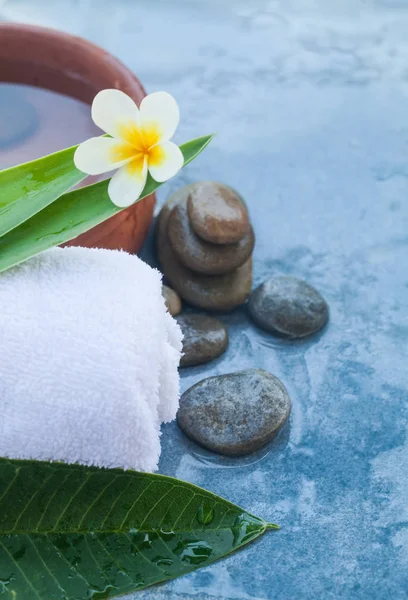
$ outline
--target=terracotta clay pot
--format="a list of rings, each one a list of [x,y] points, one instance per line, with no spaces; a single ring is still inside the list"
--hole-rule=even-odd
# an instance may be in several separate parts
[[[0,82],[21,83],[48,89],[83,101],[90,104],[98,91],[107,88],[116,88],[126,92],[138,105],[146,94],[141,84],[135,75],[119,61],[103,49],[83,39],[58,31],[39,27],[9,23],[0,23]],[[75,239],[68,244],[113,249],[122,249],[133,254],[140,250],[152,220],[155,201],[153,194]]]

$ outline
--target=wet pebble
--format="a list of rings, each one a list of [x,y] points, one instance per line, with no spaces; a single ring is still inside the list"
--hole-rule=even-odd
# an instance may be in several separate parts
[[[196,273],[186,268],[179,262],[167,240],[161,240],[158,247],[158,257],[164,273],[171,285],[184,300],[192,305],[206,310],[225,311],[231,310],[245,302],[251,291],[252,283],[252,257],[238,269],[223,275],[207,275]]]
[[[181,328],[184,337],[183,342],[183,355],[180,362],[180,366],[184,367],[198,365],[212,360],[222,354],[226,349],[228,345],[228,334],[226,329],[222,322],[215,318],[207,315],[199,314],[190,314],[178,316],[177,321]]]
[[[177,419],[180,427],[191,439],[208,449],[222,454],[234,456],[249,454],[261,448],[273,438],[286,421],[290,413],[291,403],[288,393],[280,380],[268,372],[260,369],[251,369],[234,373],[204,379],[186,391],[181,398]]]
[[[171,288],[163,284],[162,288],[162,292],[168,312],[173,316],[178,315],[181,311],[182,306],[180,298],[176,292]]]
[[[320,330],[327,322],[329,313],[328,306],[323,298],[317,290],[304,281],[294,277],[284,276],[279,276],[267,280],[252,292],[248,305],[249,314],[257,325],[269,332],[291,338],[299,338],[307,336]]]
[[[177,257],[186,267],[197,272],[211,275],[224,274],[236,269],[250,258],[255,244],[253,229],[250,225],[247,231],[238,243],[224,245],[214,244],[203,240],[195,233],[190,223],[188,216],[186,202],[183,202],[174,207],[169,217],[168,224],[168,234],[170,242]]]
[[[250,294],[252,286],[252,258],[248,259],[244,264],[233,271],[223,275],[208,275],[194,272],[183,265],[177,257],[170,243],[167,228],[169,217],[174,207],[186,200],[189,193],[194,188],[193,184],[178,190],[164,205],[157,220],[156,235],[156,244],[157,256],[163,273],[171,286],[184,300],[193,305],[206,310],[230,310],[244,303]]]
[[[228,244],[237,242],[242,239],[248,231],[250,226],[248,213],[244,202],[234,190],[227,186],[216,182],[204,181],[195,184],[188,197],[188,213],[193,228],[199,237],[207,241],[217,244]]]

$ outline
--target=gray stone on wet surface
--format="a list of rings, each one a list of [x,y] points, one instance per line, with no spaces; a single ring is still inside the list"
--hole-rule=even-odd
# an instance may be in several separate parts
[[[183,265],[178,259],[170,243],[167,228],[169,216],[174,207],[186,200],[190,192],[194,187],[194,183],[182,188],[172,195],[162,208],[157,221],[156,232],[156,244],[157,256],[163,273],[171,286],[184,300],[193,305],[206,310],[230,310],[244,303],[250,294],[252,286],[252,257],[235,270],[225,274],[217,275],[208,275],[194,272]]]
[[[327,304],[319,292],[305,281],[289,276],[277,276],[269,279],[253,291],[249,299],[248,308],[250,316],[257,325],[267,331],[282,336],[293,338],[301,338],[313,334],[322,328],[328,322],[329,310]]]
[[[236,269],[249,259],[252,253],[255,241],[252,227],[248,224],[248,230],[239,241],[233,244],[220,245],[205,241],[198,236],[193,229],[188,216],[186,202],[182,202],[174,207],[168,219],[168,236],[173,249],[180,262],[190,269],[197,272],[211,275],[224,274]]]
[[[248,213],[244,202],[237,192],[228,186],[216,182],[204,181],[195,183],[188,197],[188,213],[193,228],[197,235],[204,240],[217,244],[226,244],[235,243],[242,239],[248,231],[250,226]]]
[[[167,310],[172,316],[176,316],[181,312],[182,306],[180,298],[176,292],[171,288],[163,284],[162,289],[162,294],[164,298]]]
[[[234,373],[204,379],[186,391],[181,398],[177,419],[180,427],[189,438],[208,449],[221,454],[236,456],[249,454],[261,448],[273,438],[286,421],[290,413],[291,403],[289,396],[284,386],[278,378],[266,371],[259,369],[250,369]]]
[[[192,305],[206,310],[225,311],[231,310],[245,302],[251,291],[252,283],[252,257],[238,269],[223,275],[206,275],[193,272],[182,265],[175,255],[167,239],[162,239],[158,245],[158,257],[164,274],[171,285],[184,300]]]
[[[183,334],[183,355],[180,362],[180,366],[184,367],[198,365],[213,360],[224,352],[228,345],[228,334],[226,329],[222,322],[215,318],[204,314],[189,314],[187,315],[180,315],[177,319]]]

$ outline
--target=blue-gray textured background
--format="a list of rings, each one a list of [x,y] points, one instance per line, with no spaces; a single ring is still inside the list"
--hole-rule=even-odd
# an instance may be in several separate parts
[[[294,403],[289,425],[267,452],[241,460],[221,459],[188,442],[174,424],[164,428],[161,472],[191,481],[222,495],[258,515],[281,524],[281,531],[269,533],[247,549],[194,574],[131,596],[142,599],[295,600],[321,599],[399,600],[408,597],[408,423],[407,395],[408,317],[408,0],[0,0],[0,18],[53,26],[83,36],[107,48],[135,71],[149,91],[166,89],[178,99],[182,116],[178,142],[216,130],[218,136],[202,157],[161,190],[160,201],[179,186],[200,179],[219,179],[240,191],[248,203],[256,232],[255,281],[282,272],[305,278],[322,292],[331,306],[331,323],[321,336],[301,343],[280,343],[251,326],[243,310],[223,318],[230,326],[231,341],[228,353],[213,364],[183,372],[183,390],[204,376],[255,366],[266,368],[283,379]]]

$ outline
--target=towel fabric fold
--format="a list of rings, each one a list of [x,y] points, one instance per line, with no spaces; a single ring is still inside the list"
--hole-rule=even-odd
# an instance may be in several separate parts
[[[179,390],[178,366],[182,347],[182,336],[178,325],[166,311],[161,291],[161,275],[136,257],[123,252],[77,248],[55,248],[15,268],[0,275],[0,456],[54,461],[149,471],[156,470],[160,451],[160,423],[172,420],[178,408]]]

